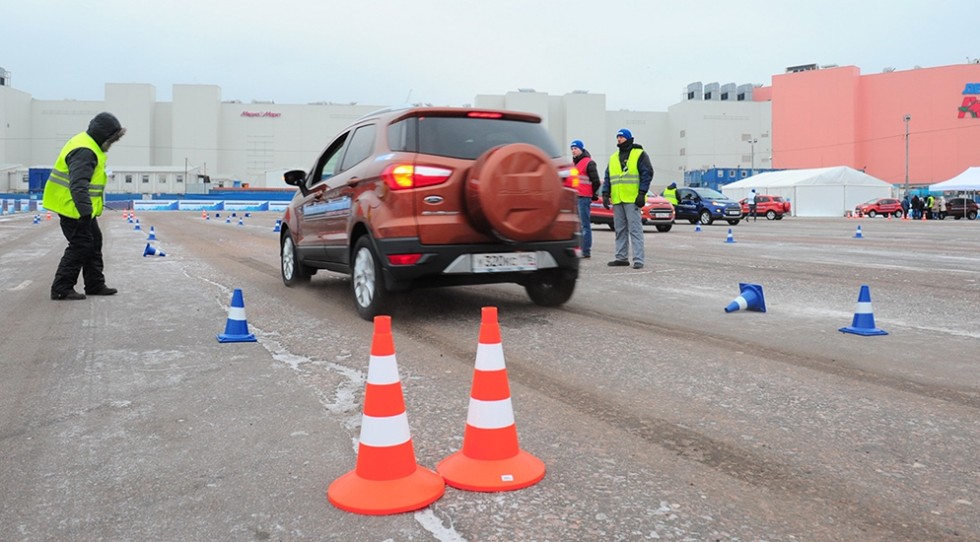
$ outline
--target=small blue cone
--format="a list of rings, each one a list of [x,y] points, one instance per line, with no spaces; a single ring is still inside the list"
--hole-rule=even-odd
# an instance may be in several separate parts
[[[244,217],[248,218],[252,216],[251,215],[249,212],[245,212],[247,213],[244,213]]]
[[[701,227],[700,222],[698,222],[694,230],[695,233],[699,233],[702,231]]]
[[[220,213],[216,212],[215,213],[215,218],[220,218]]]
[[[238,223],[239,226],[244,226],[244,223],[242,218],[240,216]]]
[[[761,285],[753,284],[739,283],[740,295],[727,305],[724,312],[729,313],[743,309],[761,312],[766,312],[766,308],[763,291]]]
[[[233,212],[232,211],[231,217],[237,217],[237,213]]]
[[[140,223],[138,217],[135,222],[134,229],[134,231],[140,231],[141,229]]]
[[[839,332],[856,334],[864,336],[887,335],[886,331],[876,328],[875,324],[870,295],[870,290],[868,285],[862,285],[860,290],[859,297],[851,326],[840,328]]]
[[[277,219],[274,227],[273,232],[280,232],[281,230],[281,219]]]
[[[134,220],[132,216],[133,215],[129,215],[127,219],[128,224],[129,223],[133,223],[134,221]]]
[[[856,231],[853,237],[859,239],[863,238],[861,227],[859,224],[856,229]]]
[[[149,241],[153,241],[157,240],[157,239],[155,235],[155,231],[153,226],[151,226],[148,238],[147,240]]]
[[[237,342],[256,342],[256,337],[248,331],[248,327],[244,309],[243,294],[241,289],[235,289],[233,295],[224,333],[216,336],[220,343]]]
[[[731,228],[728,229],[727,237],[725,243],[735,243],[735,241],[733,237],[733,233]]]
[[[40,219],[39,215],[35,215],[33,219],[33,224],[38,224],[40,223]]]
[[[162,257],[166,256],[166,254],[147,243],[143,253],[143,257],[155,255]]]
[[[231,221],[230,217],[227,217],[225,223],[230,225]]]

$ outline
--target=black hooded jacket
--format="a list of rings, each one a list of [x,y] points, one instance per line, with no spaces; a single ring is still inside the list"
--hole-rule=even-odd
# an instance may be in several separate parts
[[[596,162],[593,158],[588,164],[585,172],[589,179],[592,189],[593,199],[596,199],[599,194],[599,190],[601,183],[597,168]],[[577,157],[573,157],[573,161],[576,165],[585,157],[591,157],[589,151],[583,149],[581,154]]]
[[[89,185],[98,162],[97,157],[89,148],[77,148],[69,153],[66,157],[70,182],[69,187],[74,204],[81,217],[91,216],[93,211],[89,191]],[[123,129],[117,118],[110,113],[102,112],[92,119],[86,132],[103,150],[107,150],[106,141],[111,145],[114,138],[118,138]]]

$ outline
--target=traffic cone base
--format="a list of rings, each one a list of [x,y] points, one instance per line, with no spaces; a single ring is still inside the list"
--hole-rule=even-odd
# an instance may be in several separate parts
[[[338,508],[350,512],[369,515],[382,515],[402,513],[421,509],[436,501],[444,494],[445,486],[443,478],[438,474],[428,469],[418,466],[414,472],[406,476],[392,480],[371,480],[359,476],[355,470],[343,475],[330,484],[327,491],[328,501]]]
[[[740,295],[727,305],[724,312],[728,313],[740,310],[749,310],[761,312],[766,312],[766,309],[763,290],[761,285],[753,284],[739,283]]]
[[[875,324],[870,295],[870,287],[862,284],[857,305],[851,326],[844,327],[839,329],[840,332],[860,335],[863,336],[873,336],[888,335],[888,332],[875,327]]]
[[[506,459],[484,460],[467,457],[462,451],[452,454],[437,465],[437,470],[449,485],[455,488],[472,491],[493,492],[516,490],[531,486],[542,480],[547,469],[541,460],[525,451],[519,449],[516,455]]]
[[[149,243],[147,243],[143,253],[143,257],[155,255],[162,257],[164,257],[167,255],[162,251],[158,250]]]

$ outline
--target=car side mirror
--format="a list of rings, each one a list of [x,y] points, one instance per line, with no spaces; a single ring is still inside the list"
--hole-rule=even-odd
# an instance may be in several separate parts
[[[287,171],[283,175],[283,181],[288,185],[295,186],[300,189],[304,196],[308,193],[305,183],[306,175],[306,171],[296,169]]]

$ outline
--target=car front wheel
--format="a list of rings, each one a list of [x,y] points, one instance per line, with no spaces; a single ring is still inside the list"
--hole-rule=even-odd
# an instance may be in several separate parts
[[[967,218],[970,220],[974,220],[976,219],[978,215],[977,211],[971,211],[967,214]]]
[[[353,262],[351,278],[352,291],[358,314],[364,319],[370,321],[383,310],[389,296],[385,288],[380,261],[375,252],[369,237],[365,235],[360,237],[354,247]]]
[[[775,211],[771,210],[767,211],[766,216],[767,220],[774,220],[776,219],[776,215]]]
[[[705,210],[701,212],[699,219],[702,225],[709,225],[713,223],[713,219],[709,211]]]
[[[903,216],[903,211],[899,210],[900,211],[895,211],[893,214],[894,218],[899,219],[901,219]]]
[[[284,284],[288,287],[292,287],[309,282],[312,272],[308,267],[301,263],[298,257],[296,248],[291,236],[287,232],[282,236],[281,245],[281,273]]]
[[[658,232],[660,232],[665,233],[670,231],[672,227],[672,224],[667,224],[665,225],[657,225],[656,228]]]
[[[536,272],[534,277],[524,284],[527,294],[536,305],[547,307],[560,306],[569,300],[573,294],[577,279],[577,275],[574,271],[559,269],[548,269]]]
[[[872,210],[871,210],[867,212],[867,216],[870,218],[875,218],[877,215],[876,211]]]

